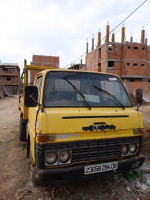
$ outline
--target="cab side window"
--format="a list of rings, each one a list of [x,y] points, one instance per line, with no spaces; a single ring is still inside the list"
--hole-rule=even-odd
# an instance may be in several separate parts
[[[38,90],[38,103],[40,100],[40,96],[41,86],[42,80],[42,76],[40,77],[38,77],[36,81],[35,86],[37,86]]]

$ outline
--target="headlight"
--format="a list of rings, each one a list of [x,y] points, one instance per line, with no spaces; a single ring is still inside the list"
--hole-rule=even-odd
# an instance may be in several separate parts
[[[60,162],[65,163],[69,161],[70,157],[70,153],[67,151],[61,151],[59,155],[59,158]]]
[[[129,151],[129,149],[128,145],[122,145],[121,152],[122,155],[127,155]]]
[[[46,155],[46,159],[45,157],[47,163],[50,164],[54,164],[57,160],[57,154],[52,152],[51,153],[47,153]]]
[[[137,145],[135,144],[130,144],[130,151],[131,153],[135,153],[137,150]]]

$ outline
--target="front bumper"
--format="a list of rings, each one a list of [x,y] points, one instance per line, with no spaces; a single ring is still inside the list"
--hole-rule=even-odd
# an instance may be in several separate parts
[[[44,184],[52,183],[56,183],[72,181],[89,179],[91,178],[95,178],[102,175],[104,176],[110,174],[118,174],[128,172],[129,170],[137,168],[141,166],[144,162],[145,158],[143,157],[136,157],[134,158],[130,158],[118,161],[118,168],[119,169],[110,171],[97,173],[96,174],[84,175],[84,167],[89,164],[84,165],[74,166],[64,168],[46,169],[38,169],[34,167],[34,174],[37,178],[37,180],[41,183],[46,183]]]

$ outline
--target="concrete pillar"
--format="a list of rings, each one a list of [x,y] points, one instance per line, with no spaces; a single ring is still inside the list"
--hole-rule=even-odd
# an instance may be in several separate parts
[[[124,85],[127,90],[127,80],[124,80]]]
[[[142,30],[141,33],[141,43],[144,43],[145,41],[145,30]]]
[[[112,37],[112,42],[115,42],[115,34],[113,32]]]
[[[132,85],[131,79],[130,81],[130,90],[129,88],[130,94],[133,94]]]
[[[106,28],[106,37],[105,42],[109,42],[109,25],[107,25]]]
[[[92,50],[94,50],[94,35],[92,38]]]
[[[98,32],[98,41],[97,46],[100,46],[101,44],[101,32]]]
[[[125,27],[122,27],[122,35],[121,42],[124,43],[125,41]]]
[[[149,82],[145,81],[145,86],[144,90],[145,88],[144,93],[146,99],[147,96],[147,83]]]
[[[88,41],[87,39],[86,48],[86,54],[88,54]]]
[[[78,69],[82,69],[82,59],[81,57],[80,64],[80,68]]]

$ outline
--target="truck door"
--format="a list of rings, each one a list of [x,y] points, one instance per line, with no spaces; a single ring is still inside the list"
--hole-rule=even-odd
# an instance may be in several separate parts
[[[38,110],[39,106],[38,105],[35,107],[29,107],[28,114],[28,131],[30,135],[30,141],[32,141],[32,140],[35,136],[35,127],[37,115]],[[40,103],[41,90],[42,80],[42,76],[41,76],[37,78],[35,83],[35,87],[36,85],[38,89],[38,102]]]

